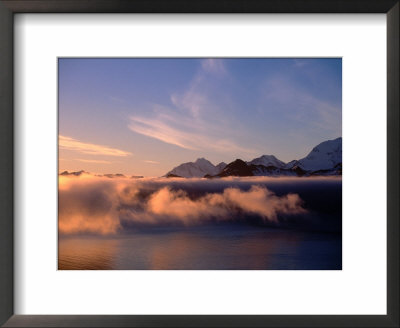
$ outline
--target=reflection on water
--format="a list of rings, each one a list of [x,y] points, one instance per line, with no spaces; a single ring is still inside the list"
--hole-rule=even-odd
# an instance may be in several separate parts
[[[118,246],[118,240],[105,240],[90,238],[76,238],[70,239],[68,238],[59,240],[59,259],[58,266],[59,270],[104,270],[113,269],[113,262]]]
[[[107,237],[83,236],[61,237],[59,241],[59,270],[106,270],[110,269],[127,270],[157,269],[162,270],[196,270],[239,269],[249,270],[316,269],[340,270],[342,261],[341,234],[309,232],[237,225],[225,226],[204,226],[193,229],[183,228],[157,228],[121,236]]]

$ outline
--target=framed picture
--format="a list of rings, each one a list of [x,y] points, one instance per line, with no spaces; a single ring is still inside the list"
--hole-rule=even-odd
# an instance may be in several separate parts
[[[399,191],[399,5],[398,1],[320,1],[302,2],[291,0],[280,2],[252,2],[209,3],[112,1],[71,2],[67,1],[0,1],[1,29],[1,150],[1,218],[0,323],[5,326],[49,326],[93,327],[110,326],[246,326],[285,327],[316,326],[398,327]]]
[[[342,270],[342,171],[341,104],[342,58],[222,58],[58,58],[59,135],[58,150],[59,183],[58,188],[58,270]],[[305,68],[315,74],[310,80],[304,72]],[[82,109],[82,102],[99,102]],[[108,132],[105,146],[101,138],[107,128]],[[94,130],[87,136],[83,134],[89,125]],[[110,112],[117,119],[110,125]],[[249,88],[248,82],[260,87]],[[309,82],[309,87],[299,87]]]

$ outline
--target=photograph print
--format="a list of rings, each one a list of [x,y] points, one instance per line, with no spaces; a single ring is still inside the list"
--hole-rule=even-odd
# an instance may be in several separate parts
[[[342,270],[342,58],[58,58],[58,270]]]

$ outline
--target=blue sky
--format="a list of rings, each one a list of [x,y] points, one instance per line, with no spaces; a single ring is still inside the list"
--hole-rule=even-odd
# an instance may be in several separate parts
[[[228,163],[237,158],[248,160],[269,153],[286,162],[303,157],[316,145],[323,141],[340,137],[342,128],[342,70],[341,59],[219,59],[212,58],[186,59],[108,59],[66,59],[59,59],[59,133],[60,137],[59,164],[60,170],[84,170],[97,173],[118,173],[151,176],[161,176],[178,164],[204,157],[216,164],[223,161]]]

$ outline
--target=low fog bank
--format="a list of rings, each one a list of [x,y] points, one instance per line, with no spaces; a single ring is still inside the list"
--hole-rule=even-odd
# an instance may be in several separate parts
[[[135,179],[116,177],[111,178],[84,174],[77,176],[59,176],[59,231],[61,235],[70,234],[118,234],[156,226],[192,226],[207,224],[230,222],[311,230],[341,231],[341,178],[271,178],[267,177],[231,178],[214,180],[198,179],[176,179],[156,178]]]

